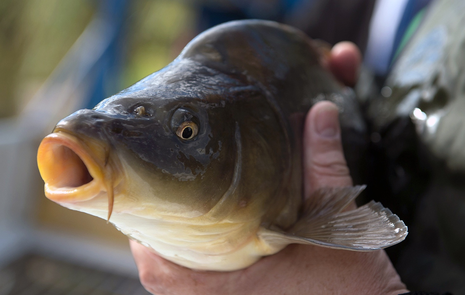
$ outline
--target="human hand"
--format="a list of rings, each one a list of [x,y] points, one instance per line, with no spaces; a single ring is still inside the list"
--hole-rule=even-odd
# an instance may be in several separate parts
[[[328,60],[324,64],[329,71],[333,73],[337,80],[347,86],[352,87],[356,84],[359,74],[359,70],[361,62],[361,54],[359,49],[354,43],[350,42],[340,42],[335,45],[332,49]]]
[[[246,269],[232,272],[214,272],[190,270],[161,258],[152,251],[131,240],[131,247],[139,270],[141,281],[147,290],[156,294],[311,294],[332,294],[336,293],[353,294],[398,294],[406,291],[384,251],[366,252],[353,252],[306,245],[291,245],[276,254],[262,259]],[[313,107],[306,119],[304,136],[305,196],[309,196],[318,188],[330,186],[347,186],[352,184],[342,151],[337,108],[330,102],[320,102]],[[344,63],[354,48],[349,46],[348,51],[341,50],[331,57],[328,66],[335,71],[335,76],[350,78],[355,82],[359,66],[352,66],[356,63]],[[347,65],[334,67],[330,64]]]

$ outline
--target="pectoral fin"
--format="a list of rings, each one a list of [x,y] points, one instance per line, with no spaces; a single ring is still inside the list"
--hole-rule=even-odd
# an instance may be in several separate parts
[[[261,239],[273,248],[292,243],[311,244],[334,248],[363,251],[382,249],[396,244],[404,240],[408,232],[405,224],[397,216],[379,203],[372,201],[354,210],[341,212],[342,210],[354,200],[366,186],[357,186],[355,187],[331,188],[320,189],[310,197],[302,216],[293,227],[285,232],[277,229],[261,229],[258,234]]]

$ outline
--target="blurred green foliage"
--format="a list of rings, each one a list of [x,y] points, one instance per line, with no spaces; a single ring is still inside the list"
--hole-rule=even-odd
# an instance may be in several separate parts
[[[84,29],[92,17],[95,7],[92,1],[29,0],[1,0],[0,5],[0,117],[13,116],[21,110],[21,106],[38,88],[50,74]]]
[[[0,118],[14,115],[20,112],[23,106],[34,94],[58,64],[89,23],[97,10],[98,0],[69,0],[65,1],[55,0],[0,0]],[[187,1],[159,0],[131,0],[126,31],[126,52],[125,67],[121,83],[121,89],[130,85],[167,64],[178,54],[180,49],[190,38],[195,16]]]
[[[160,0],[138,0],[133,2],[132,12],[129,17],[128,48],[128,57],[127,64],[123,79],[123,86],[126,87],[132,84],[155,71],[161,69],[174,59],[181,49],[190,39],[193,35],[193,29],[195,20],[195,16],[192,9],[186,1]]]

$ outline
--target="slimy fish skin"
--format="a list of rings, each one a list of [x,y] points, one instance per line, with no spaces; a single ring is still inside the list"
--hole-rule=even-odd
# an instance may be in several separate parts
[[[48,198],[66,207],[106,219],[131,238],[152,249],[166,259],[193,269],[228,271],[245,268],[264,256],[276,253],[290,243],[311,244],[340,249],[367,251],[384,248],[401,242],[407,234],[407,228],[400,219],[378,203],[372,202],[351,211],[342,210],[359,194],[363,187],[330,188],[319,190],[304,204],[302,188],[302,132],[305,115],[313,104],[324,99],[334,101],[340,107],[342,130],[348,134],[364,128],[354,100],[321,65],[322,54],[303,33],[291,27],[267,21],[248,20],[227,23],[208,30],[194,39],[171,64],[119,93],[104,100],[92,110],[80,110],[59,122],[53,133],[44,138],[38,152],[39,170],[45,182],[45,193]]]

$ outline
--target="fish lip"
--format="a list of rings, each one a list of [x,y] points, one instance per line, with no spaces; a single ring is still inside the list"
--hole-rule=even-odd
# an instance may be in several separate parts
[[[56,130],[44,138],[39,147],[37,156],[39,171],[45,182],[45,193],[46,197],[53,201],[70,203],[86,201],[95,198],[101,192],[106,190],[105,181],[105,168],[107,159],[98,159],[86,145],[80,143],[81,140],[76,136],[66,131],[60,130]],[[73,153],[77,155],[86,167],[88,172],[93,179],[78,186],[59,186],[60,179],[68,176],[58,175],[57,171],[49,171],[58,166],[52,162],[58,158],[58,151],[64,147],[70,149]]]

